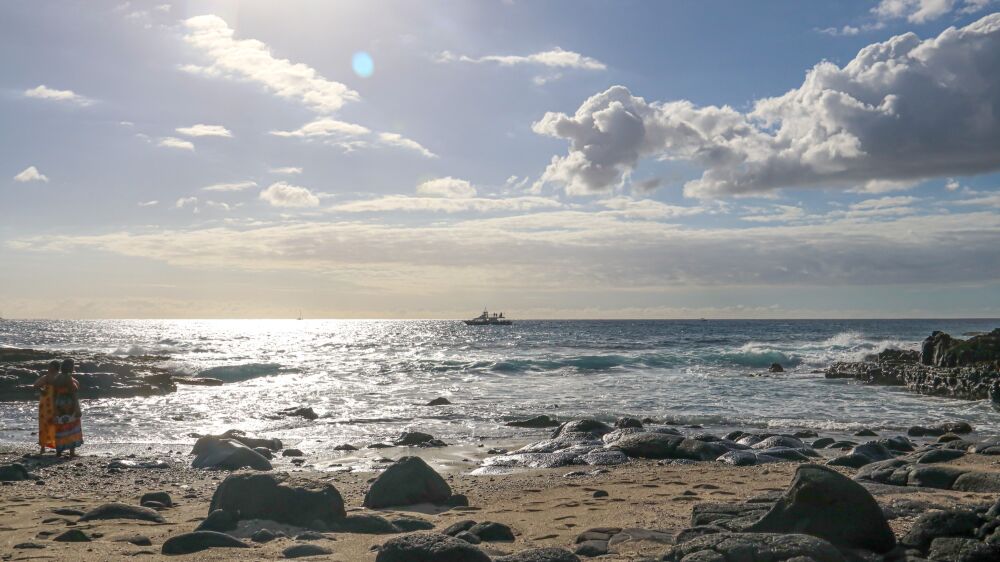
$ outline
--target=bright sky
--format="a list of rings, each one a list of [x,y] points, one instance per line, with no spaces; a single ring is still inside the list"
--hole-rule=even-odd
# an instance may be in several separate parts
[[[0,316],[53,318],[264,317],[472,317],[485,305],[516,318],[629,317],[1000,317],[1000,2],[988,0],[887,0],[867,2],[414,1],[278,1],[128,2],[12,0],[0,5]]]

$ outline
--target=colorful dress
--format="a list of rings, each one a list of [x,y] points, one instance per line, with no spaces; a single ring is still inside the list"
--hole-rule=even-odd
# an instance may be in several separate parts
[[[55,425],[55,446],[57,453],[83,445],[81,421],[79,414],[80,410],[75,381],[71,381],[67,384],[65,380],[61,381],[57,379],[57,383],[53,385],[54,398],[53,402],[55,413],[53,420]]]
[[[42,447],[54,449],[56,446],[55,440],[54,409],[54,388],[51,384],[47,384],[41,387],[41,395],[39,401],[39,415],[38,444]]]

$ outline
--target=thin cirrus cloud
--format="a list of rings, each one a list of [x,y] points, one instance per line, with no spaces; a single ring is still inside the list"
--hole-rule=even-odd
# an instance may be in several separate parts
[[[360,96],[344,84],[324,78],[313,68],[305,64],[274,57],[268,45],[256,39],[236,39],[234,30],[221,17],[214,15],[202,15],[187,19],[183,23],[186,33],[183,38],[190,46],[202,53],[209,63],[203,65],[188,64],[181,68],[186,71],[206,76],[230,78],[256,83],[279,97],[296,101],[320,113],[330,113],[339,109],[347,102],[360,100]]]
[[[243,182],[221,183],[213,184],[200,188],[204,191],[219,192],[235,192],[242,191],[256,187],[257,187],[257,183],[254,181],[241,181]]]
[[[293,185],[287,183],[283,182],[276,182],[260,192],[259,198],[272,206],[290,208],[302,208],[317,207],[320,202],[319,197],[307,188]]]
[[[294,175],[300,174],[304,171],[302,167],[297,167],[288,166],[284,167],[274,167],[269,169],[269,172],[273,174]]]
[[[39,86],[24,91],[24,96],[29,98],[66,103],[83,107],[91,105],[95,102],[91,99],[76,93],[71,90],[61,90],[50,88],[44,85]]]
[[[197,124],[187,127],[179,127],[174,130],[181,135],[192,137],[217,137],[230,138],[234,135],[228,129],[220,125]]]
[[[549,50],[527,55],[489,55],[478,57],[472,57],[464,55],[457,55],[448,51],[442,52],[437,58],[438,62],[443,62],[492,63],[507,67],[525,65],[551,68],[556,69],[606,70],[607,66],[598,60],[573,51],[564,50],[558,47]]]
[[[195,148],[192,142],[175,137],[165,137],[158,140],[157,146],[167,148],[194,151]]]
[[[34,165],[28,167],[13,177],[14,181],[22,183],[38,181],[44,182],[48,182],[49,178],[40,172]]]
[[[1000,104],[1000,72],[986,72],[982,69],[1000,67],[1000,12],[960,28],[948,28],[932,39],[921,40],[911,32],[865,47],[843,68],[824,60],[811,69],[802,85],[780,96],[758,100],[747,114],[727,106],[697,106],[689,101],[649,102],[619,85],[589,97],[572,115],[551,111],[532,126],[536,133],[568,140],[568,154],[554,157],[534,187],[536,192],[547,183],[559,184],[572,195],[607,193],[620,186],[643,158],[691,161],[704,169],[701,177],[684,184],[684,195],[702,198],[737,195],[758,195],[789,187],[834,187],[878,191],[904,188],[926,178],[956,175],[973,175],[1000,169],[1000,120],[993,109]]]

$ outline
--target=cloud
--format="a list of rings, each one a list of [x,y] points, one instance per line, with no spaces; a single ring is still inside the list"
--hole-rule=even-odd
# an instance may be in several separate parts
[[[876,209],[880,209],[910,205],[921,200],[919,198],[910,196],[896,196],[894,197],[885,197],[874,199],[868,199],[850,205],[850,208],[855,210]]]
[[[233,136],[231,131],[220,125],[214,125],[196,124],[189,127],[180,127],[174,130],[178,133],[186,136],[195,137],[219,137],[230,138]]]
[[[71,90],[63,90],[53,89],[44,85],[40,85],[32,89],[24,90],[24,96],[30,98],[69,103],[80,106],[87,106],[91,105],[95,102],[88,98],[75,93]]]
[[[324,137],[338,136],[339,137],[351,137],[364,136],[372,133],[369,129],[360,125],[345,122],[337,120],[331,118],[323,117],[306,124],[298,129],[290,131],[270,131],[271,135],[288,138],[294,137],[301,138]]]
[[[643,158],[691,161],[705,169],[701,177],[684,184],[685,195],[697,197],[762,194],[781,188],[801,187],[882,188],[947,175],[971,175],[1000,169],[1000,116],[995,109],[1000,103],[1000,16],[998,12],[962,28],[948,28],[935,38],[922,40],[910,32],[864,48],[844,67],[823,61],[809,71],[802,85],[780,96],[757,100],[750,112],[744,113],[727,106],[696,106],[688,101],[650,103],[617,85],[586,100],[573,115],[549,112],[532,126],[535,132],[569,141],[569,153],[553,158],[538,184],[561,183],[569,194],[607,193],[619,186]]]
[[[861,31],[860,27],[845,25],[840,28],[835,27],[831,27],[816,29],[816,31],[822,34],[833,36],[851,36],[858,35]]]
[[[165,137],[158,140],[157,146],[176,149],[188,150],[193,151],[195,148],[192,142],[174,137]]]
[[[605,64],[593,58],[582,55],[576,52],[564,50],[558,47],[550,50],[522,56],[518,55],[489,55],[476,58],[463,55],[456,55],[447,51],[440,54],[436,59],[440,62],[451,62],[455,61],[471,63],[493,63],[505,66],[531,65],[559,69],[606,70]]]
[[[953,204],[965,206],[972,206],[990,208],[1000,208],[1000,193],[986,194],[980,193],[979,196],[971,198],[953,201]]]
[[[393,195],[367,200],[352,201],[333,206],[329,210],[334,212],[351,213],[419,212],[446,213],[450,214],[468,212],[484,213],[499,212],[520,212],[563,207],[560,202],[550,198],[531,196],[503,198],[465,197],[452,198],[448,197],[418,197],[399,195]]]
[[[676,206],[649,199],[634,199],[627,197],[616,197],[597,201],[597,204],[611,210],[615,215],[630,219],[670,219],[698,215],[706,212],[706,208],[698,206]]]
[[[198,197],[184,197],[177,200],[175,204],[175,208],[181,209],[190,206],[195,206],[198,202]]]
[[[257,183],[253,181],[242,181],[244,182],[222,183],[213,184],[200,188],[204,191],[225,192],[241,191],[256,187]]]
[[[959,13],[966,14],[976,13],[986,8],[994,0],[881,0],[878,5],[871,9],[871,13],[880,20],[906,19],[909,23],[921,24],[938,19],[957,9]]]
[[[187,43],[206,57],[209,62],[206,66],[187,65],[182,68],[186,71],[212,77],[232,78],[257,83],[281,98],[297,101],[320,113],[330,113],[339,109],[347,102],[360,100],[360,95],[341,83],[325,79],[308,65],[274,57],[269,46],[261,41],[250,39],[236,39],[234,30],[221,18],[215,15],[203,15],[190,18],[183,22],[187,32],[184,38]]]
[[[150,207],[155,206],[159,204],[159,200],[150,200],[152,201],[139,202],[137,205],[140,207]]]
[[[956,179],[952,178],[947,178],[946,182],[945,187],[948,191],[955,191],[960,189],[961,185]]]
[[[299,167],[288,167],[282,167],[270,168],[268,172],[275,174],[295,175],[303,173],[303,168]]]
[[[35,166],[30,166],[25,169],[13,177],[14,181],[21,182],[27,182],[38,181],[47,182],[49,181],[48,177],[38,171]]]
[[[815,224],[756,225],[742,228],[706,228],[646,220],[633,220],[611,211],[589,212],[559,209],[526,215],[450,220],[419,226],[405,220],[395,224],[372,220],[295,222],[171,230],[152,229],[89,235],[34,236],[7,240],[7,246],[18,251],[60,252],[105,251],[181,267],[322,273],[338,279],[365,279],[365,289],[398,291],[403,278],[408,290],[445,291],[487,283],[492,289],[546,291],[630,290],[639,288],[669,290],[687,286],[723,287],[768,287],[906,285],[1000,281],[1000,263],[995,258],[1000,236],[1000,214],[992,211],[878,218],[843,218]],[[482,272],[483,256],[506,267]],[[448,198],[411,198],[448,203]]]
[[[395,133],[379,133],[377,137],[379,143],[389,146],[401,148],[414,151],[427,158],[437,158],[437,155],[424,147],[416,141],[406,138],[399,134]]]
[[[477,190],[466,180],[454,178],[449,176],[425,181],[417,186],[416,191],[419,196],[426,197],[470,198],[476,196]]]
[[[760,214],[754,214],[741,216],[740,220],[751,222],[769,223],[778,222],[784,223],[801,221],[807,217],[807,213],[801,207],[789,205],[775,205]]]
[[[314,207],[319,206],[320,199],[307,188],[291,185],[283,181],[271,184],[269,187],[260,192],[259,198],[273,206],[278,207],[300,208],[305,207]]]

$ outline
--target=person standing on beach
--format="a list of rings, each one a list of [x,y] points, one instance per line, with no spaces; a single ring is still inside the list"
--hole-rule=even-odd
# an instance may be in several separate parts
[[[63,451],[68,450],[71,458],[75,456],[75,449],[83,444],[83,438],[81,422],[82,413],[77,395],[79,383],[73,376],[74,363],[72,359],[66,359],[62,362],[60,373],[53,378],[54,405],[55,441],[56,455],[60,457]]]
[[[40,448],[40,454],[44,455],[46,448],[55,449],[54,398],[54,390],[53,381],[60,371],[60,361],[53,360],[48,367],[48,371],[37,380],[33,386],[40,391],[39,406],[39,414],[38,441]]]

